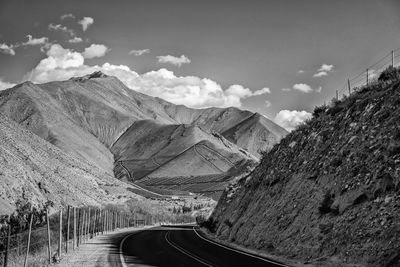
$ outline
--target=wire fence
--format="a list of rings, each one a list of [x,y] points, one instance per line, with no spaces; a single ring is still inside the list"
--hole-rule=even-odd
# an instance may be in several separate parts
[[[0,266],[6,267],[13,266],[45,266],[59,261],[64,254],[77,249],[95,236],[112,232],[118,229],[122,229],[132,227],[137,227],[155,224],[160,219],[149,214],[133,213],[111,209],[101,209],[94,207],[68,207],[50,215],[48,210],[40,212],[35,211],[17,218],[10,216],[8,220],[5,224],[0,225]]]
[[[350,78],[345,82],[340,90],[336,90],[336,99],[340,99],[340,96],[349,95],[357,88],[360,88],[368,85],[376,81],[380,73],[389,67],[396,67],[400,66],[400,48],[391,51],[381,58],[376,62],[365,69],[358,74]]]

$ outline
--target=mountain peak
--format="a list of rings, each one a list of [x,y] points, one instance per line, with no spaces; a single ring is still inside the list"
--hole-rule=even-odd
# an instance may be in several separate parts
[[[111,77],[105,74],[101,71],[97,71],[80,77],[72,77],[70,80],[81,82],[91,79],[98,78],[104,78]]]

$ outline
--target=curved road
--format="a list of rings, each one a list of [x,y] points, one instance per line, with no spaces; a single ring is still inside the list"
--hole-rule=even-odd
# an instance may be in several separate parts
[[[165,226],[161,227],[157,227],[142,231],[128,234],[123,238],[119,240],[119,249],[120,259],[122,266],[163,266],[167,267],[190,266],[251,266],[281,267],[287,265],[271,260],[236,250],[216,243],[200,235],[193,226]]]

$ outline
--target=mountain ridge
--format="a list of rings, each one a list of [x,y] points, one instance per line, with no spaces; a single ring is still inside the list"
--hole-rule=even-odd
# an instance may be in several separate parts
[[[117,151],[116,147],[126,139],[133,141],[137,134],[130,130],[138,125],[145,125],[142,130],[145,142],[139,145],[150,148],[161,149],[145,138],[148,132],[153,132],[160,127],[159,133],[177,145],[164,148],[179,151],[189,147],[203,140],[211,140],[217,148],[226,151],[226,145],[219,141],[222,137],[228,145],[231,157],[238,161],[247,160],[255,162],[260,155],[260,150],[269,149],[272,143],[278,142],[287,132],[279,126],[269,127],[274,123],[260,123],[261,120],[251,121],[244,127],[235,130],[243,136],[239,143],[236,138],[226,139],[223,132],[227,132],[243,121],[253,116],[263,118],[262,116],[235,108],[217,108],[195,109],[173,104],[159,98],[148,96],[130,89],[114,76],[108,76],[100,72],[96,72],[82,77],[74,77],[65,81],[59,81],[37,84],[26,82],[4,91],[0,92],[0,111],[44,139],[51,142],[67,152],[92,162],[105,171],[119,177],[118,171],[121,166],[118,162],[121,157],[127,159],[130,153],[126,148]],[[124,163],[125,167],[132,173],[137,171],[145,173],[145,170],[163,162],[167,158],[163,156],[152,160],[144,165],[140,163],[139,170]],[[168,129],[183,127],[178,125],[186,125],[191,129],[200,129],[193,131],[182,131],[189,136],[180,136],[172,131],[169,136],[160,133]],[[253,128],[258,130],[254,133],[246,132],[246,127],[257,123]],[[214,160],[218,161],[218,154],[205,153]],[[158,135],[152,135],[156,140]],[[170,156],[175,156],[171,151]],[[269,139],[263,138],[269,135]],[[127,142],[124,146],[130,146]],[[128,137],[128,133],[133,136]]]

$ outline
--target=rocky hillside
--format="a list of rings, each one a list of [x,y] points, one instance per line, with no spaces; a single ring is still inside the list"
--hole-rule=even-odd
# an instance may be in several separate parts
[[[114,173],[116,177],[134,180],[142,178],[200,142],[206,141],[217,151],[211,156],[195,152],[202,159],[204,168],[209,169],[223,161],[224,157],[230,158],[234,164],[244,161],[255,162],[260,155],[260,151],[270,148],[284,136],[287,132],[263,116],[234,108],[225,108],[191,109],[181,105],[175,105],[160,99],[142,94],[128,88],[116,78],[108,76],[99,71],[83,77],[73,78],[66,81],[37,84],[26,82],[4,91],[0,91],[0,113],[10,118],[19,124],[68,153],[92,163],[110,175]],[[174,173],[162,172],[168,176],[185,176],[187,171],[184,167],[188,163],[183,161],[174,161]],[[213,174],[218,172],[203,171],[207,174]]]
[[[110,203],[122,203],[129,199],[141,199],[141,197],[131,192],[134,187],[121,182],[89,162],[74,157],[68,154],[7,118],[1,115],[0,117],[0,215],[9,214],[15,210],[17,206],[23,206],[28,202],[36,207],[42,207],[47,204],[54,206],[79,205],[98,205]]]
[[[249,175],[230,185],[222,197],[208,224],[218,238],[287,258],[333,266],[356,264],[363,266],[400,266],[400,260],[400,70],[391,68],[382,73],[378,80],[369,86],[358,89],[352,95],[330,105],[315,108],[312,119],[288,135],[268,153],[265,153],[260,163]]]

